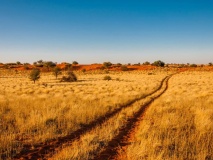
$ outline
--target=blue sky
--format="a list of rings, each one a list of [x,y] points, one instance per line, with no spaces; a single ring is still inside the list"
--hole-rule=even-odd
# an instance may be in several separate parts
[[[95,63],[101,63],[105,61],[110,61],[114,63],[135,63],[149,61],[161,60],[167,63],[204,63],[213,62],[213,1],[207,0],[0,0],[0,62],[14,62],[18,61],[31,63],[38,60],[50,60],[56,62],[68,62],[77,61],[84,64]]]

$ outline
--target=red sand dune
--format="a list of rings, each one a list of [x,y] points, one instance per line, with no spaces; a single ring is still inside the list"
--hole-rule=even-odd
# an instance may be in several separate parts
[[[75,70],[81,70],[85,69],[86,71],[97,70],[102,69],[103,65],[101,64],[79,64],[77,65],[72,65],[72,69]],[[127,65],[128,70],[152,70],[158,67],[155,66],[149,65],[148,65]],[[201,67],[188,67],[178,68],[179,71],[194,70],[198,70],[213,71],[213,66],[205,66]],[[18,65],[10,68],[11,69],[22,71],[26,70],[30,70],[34,68],[34,66],[32,65],[27,65],[27,67],[22,65]],[[121,67],[116,65],[112,65],[112,66],[108,68],[108,70],[117,71],[121,71]],[[58,67],[62,69],[65,69],[67,64],[65,63],[60,63],[62,64],[57,64]],[[46,72],[47,72],[52,70],[45,67],[36,67],[41,69],[41,71]],[[6,66],[2,64],[1,63],[0,68],[4,68]]]

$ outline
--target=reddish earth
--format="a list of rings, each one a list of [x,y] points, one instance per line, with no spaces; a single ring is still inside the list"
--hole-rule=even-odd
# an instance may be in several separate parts
[[[78,64],[76,65],[72,65],[72,69],[75,70],[84,70],[88,71],[95,70],[99,70],[104,69],[103,65],[101,64]],[[200,67],[202,66],[196,67],[186,67],[180,68],[172,66],[173,67],[168,67],[168,69],[176,69],[179,71],[184,71],[188,70],[195,71],[193,70],[202,71],[213,71],[213,66],[206,66]],[[150,65],[127,65],[127,67],[129,71],[136,70],[152,70],[158,67]],[[29,64],[29,65],[24,66],[22,65],[11,65],[7,66],[7,68],[23,71],[24,70],[30,70],[34,68],[34,66]],[[107,70],[116,71],[121,71],[121,66],[115,65],[110,66]],[[66,63],[60,63],[62,64],[57,64],[58,67],[62,69],[66,69],[67,65]],[[51,70],[45,67],[36,67],[41,69],[41,71],[47,72]],[[7,65],[1,64],[0,63],[0,68],[6,68],[6,66]],[[167,68],[166,66],[165,68]]]

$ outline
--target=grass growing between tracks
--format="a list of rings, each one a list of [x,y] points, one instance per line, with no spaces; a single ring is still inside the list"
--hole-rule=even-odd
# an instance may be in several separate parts
[[[114,150],[116,147],[120,145],[120,141],[125,134],[125,133],[134,121],[135,117],[135,115],[141,112],[141,108],[143,108],[158,95],[161,94],[166,87],[166,83],[162,83],[162,87],[156,91],[152,94],[137,101],[131,105],[129,105],[125,107],[119,112],[115,115],[106,120],[106,121],[89,132],[80,137],[80,139],[69,144],[63,146],[61,151],[57,152],[58,149],[56,149],[56,152],[52,159],[112,159]]]
[[[129,125],[126,124],[132,124],[133,120],[138,112],[140,112],[140,109],[143,108],[155,97],[162,93],[166,86],[166,83],[163,83],[162,88],[157,91],[154,93],[142,99],[137,101],[131,105],[130,105],[122,110],[114,116],[109,119],[99,126],[98,126],[91,131],[82,136],[79,140],[67,146],[62,148],[62,150],[55,154],[52,158],[53,159],[88,159],[112,159],[113,155],[113,151],[119,144],[120,139],[125,135],[126,130],[128,130]]]
[[[22,150],[23,145],[27,144],[31,147],[27,149],[33,148],[35,144],[46,141],[53,138],[62,137],[67,135],[82,127],[101,116],[134,99],[139,96],[148,94],[157,88],[163,78],[169,73],[156,70],[154,74],[150,75],[146,72],[140,72],[136,71],[130,72],[112,72],[108,73],[112,78],[112,80],[108,81],[103,80],[105,73],[77,73],[79,81],[71,83],[59,83],[54,76],[48,73],[42,73],[40,81],[33,84],[28,78],[28,72],[1,72],[0,87],[0,153],[2,158],[10,158]]]
[[[128,119],[130,117],[138,110],[140,106],[139,104],[135,104],[129,108],[127,108],[123,110],[112,118],[107,121],[103,124],[97,127],[91,131],[84,135],[77,141],[71,144],[66,147],[62,148],[62,150],[55,154],[52,158],[53,160],[62,159],[72,159],[79,160],[86,159],[96,159],[95,156],[99,155],[101,151],[105,150],[104,149],[107,145],[110,140],[118,134],[119,134],[119,130],[124,126]]]
[[[172,160],[195,159],[199,159],[208,160],[213,159],[213,87],[213,79],[212,81],[213,73],[211,72],[184,72],[173,77],[169,82],[169,87],[166,93],[152,104],[148,109],[139,126],[135,133],[131,143],[124,152],[120,149],[119,159],[133,159],[137,160],[142,159],[168,159]]]

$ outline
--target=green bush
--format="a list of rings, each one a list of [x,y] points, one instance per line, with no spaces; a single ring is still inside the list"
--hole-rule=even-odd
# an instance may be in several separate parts
[[[112,78],[110,76],[106,75],[105,77],[104,75],[104,80],[111,80]]]
[[[104,62],[103,65],[105,68],[108,68],[113,65],[112,64],[111,62]]]
[[[197,65],[195,64],[191,64],[190,67],[197,67]]]
[[[30,80],[32,80],[35,84],[35,81],[39,79],[40,77],[40,70],[35,68],[35,69],[32,70],[30,74],[30,78],[29,76]]]
[[[152,65],[160,67],[164,67],[165,63],[163,61],[159,60],[157,61],[155,61]]]
[[[16,63],[17,65],[21,65],[21,62],[17,61]]]
[[[53,68],[52,72],[53,70],[53,76],[54,74],[57,80],[58,75],[62,73],[60,68],[58,67],[57,67]]]
[[[83,70],[82,68],[82,72],[85,73],[86,71],[85,67]]]
[[[67,76],[63,76],[61,80],[61,82],[73,82],[77,81],[77,77],[74,72],[70,71],[68,71],[67,74]]]
[[[142,64],[144,65],[150,65],[150,62],[147,61]]]
[[[73,61],[72,65],[73,64],[74,65],[78,65],[78,62],[77,61]]]
[[[65,66],[65,68],[63,69],[67,70],[71,70],[73,68],[72,64],[68,63],[66,63]]]

